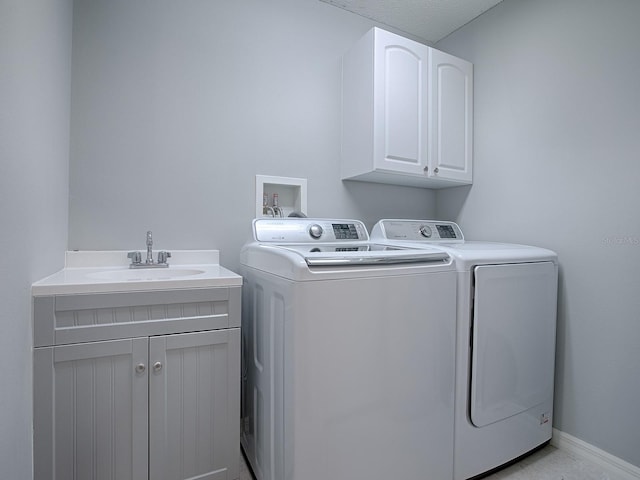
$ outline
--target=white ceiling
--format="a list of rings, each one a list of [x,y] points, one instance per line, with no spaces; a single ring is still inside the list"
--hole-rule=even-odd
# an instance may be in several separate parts
[[[416,36],[434,44],[503,0],[320,0],[322,1]]]

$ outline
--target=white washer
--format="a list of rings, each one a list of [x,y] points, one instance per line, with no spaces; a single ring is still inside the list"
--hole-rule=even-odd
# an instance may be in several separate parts
[[[557,255],[549,250],[525,245],[465,241],[460,228],[453,222],[418,220],[380,220],[371,231],[372,241],[392,241],[398,245],[423,245],[429,248],[441,248],[454,258],[458,272],[455,419],[454,446],[454,480],[468,479],[500,467],[548,442],[552,434],[552,421],[557,295]]]
[[[243,352],[242,410],[241,445],[258,480],[376,480],[424,478],[451,479],[453,467],[453,425],[456,273],[450,256],[441,250],[408,248],[370,243],[366,228],[359,220],[291,219],[254,219],[252,240],[241,251],[241,271],[244,278],[242,322]]]

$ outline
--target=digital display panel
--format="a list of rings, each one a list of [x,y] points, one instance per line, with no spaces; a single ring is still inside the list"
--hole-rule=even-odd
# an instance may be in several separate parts
[[[457,238],[454,230],[452,226],[450,225],[436,225],[437,230],[439,235],[441,239],[447,238],[451,238],[453,239]]]
[[[359,239],[357,230],[355,224],[332,224],[333,229],[336,240],[345,240],[343,239],[352,240],[357,240]]]

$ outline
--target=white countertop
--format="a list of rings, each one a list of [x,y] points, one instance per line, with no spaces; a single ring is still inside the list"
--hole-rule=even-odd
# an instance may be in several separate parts
[[[65,268],[34,283],[32,287],[32,296],[129,292],[238,286],[242,286],[242,277],[219,265],[219,252],[215,250],[191,250],[187,251],[171,251],[168,268],[130,269],[126,251],[75,251],[66,253]]]

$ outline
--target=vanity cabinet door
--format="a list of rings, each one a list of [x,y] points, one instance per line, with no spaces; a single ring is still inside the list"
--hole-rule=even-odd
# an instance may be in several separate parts
[[[145,480],[148,476],[147,447],[148,417],[148,379],[147,374],[148,338],[134,338],[128,339],[38,348],[34,350],[34,480],[57,480],[92,479]]]
[[[196,478],[210,480],[233,479],[238,477],[239,455],[240,328],[232,329],[149,337],[149,477],[156,480],[172,480]]]

